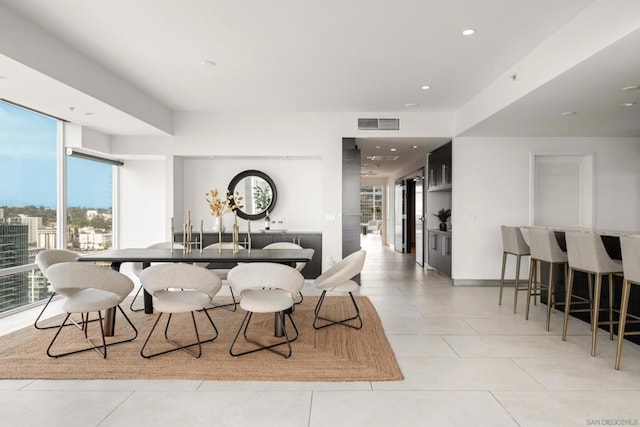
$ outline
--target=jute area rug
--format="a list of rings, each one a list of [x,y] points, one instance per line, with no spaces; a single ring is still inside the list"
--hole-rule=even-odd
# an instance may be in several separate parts
[[[288,360],[266,350],[239,357],[229,355],[229,347],[244,315],[240,308],[234,313],[219,307],[209,312],[219,331],[219,337],[214,341],[203,345],[201,358],[196,359],[181,350],[149,359],[141,357],[140,350],[157,315],[147,315],[142,312],[131,313],[125,310],[140,333],[135,341],[109,347],[106,361],[93,350],[55,359],[46,356],[46,349],[56,330],[38,330],[28,327],[0,338],[0,379],[175,379],[198,380],[265,381],[396,381],[403,377],[374,307],[367,297],[356,297],[365,326],[360,331],[338,325],[315,331],[312,326],[314,308],[318,297],[305,297],[303,303],[296,306],[293,317],[299,331],[299,339],[292,343],[292,355]],[[190,314],[175,315],[171,323],[170,338],[179,343],[195,342]],[[274,339],[273,315],[264,314],[252,321],[249,336],[258,340]],[[323,309],[329,317],[342,318],[349,315],[352,309],[348,297],[326,297]],[[87,345],[80,330],[74,327],[65,327],[54,351],[64,351],[67,344],[80,348]],[[164,315],[146,351],[159,351],[170,348],[162,336],[167,315]],[[201,339],[211,338],[214,332],[203,313],[195,313]],[[130,336],[131,330],[118,312],[115,340]],[[94,321],[88,331],[99,343],[99,327]],[[242,340],[242,346],[235,351],[252,348]],[[50,320],[60,322],[61,316]]]

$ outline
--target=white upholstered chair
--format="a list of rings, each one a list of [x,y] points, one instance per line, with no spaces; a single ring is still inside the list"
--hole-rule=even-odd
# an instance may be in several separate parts
[[[516,256],[516,265],[514,291],[514,299],[513,312],[516,313],[518,292],[521,291],[526,291],[529,287],[520,287],[520,267],[522,257],[530,255],[530,247],[526,242],[519,227],[501,225],[501,233],[503,245],[503,253],[499,297],[499,305],[502,305],[502,300],[506,267],[507,257],[510,254]]]
[[[263,249],[303,249],[301,246],[292,242],[274,242],[263,247]],[[304,268],[306,266],[306,262],[297,262],[295,267],[297,271],[301,272]],[[302,292],[299,292],[299,300],[295,301],[296,305],[302,303],[304,298]]]
[[[222,283],[219,277],[205,268],[190,264],[175,263],[153,265],[143,270],[140,274],[141,283],[145,290],[153,296],[154,302],[154,310],[159,312],[158,316],[145,341],[141,350],[141,356],[148,358],[182,349],[196,358],[201,356],[203,343],[214,341],[218,335],[218,331],[206,308],[210,306],[213,298],[221,288]],[[196,341],[189,344],[179,344],[169,337],[169,330],[172,316],[179,313],[190,313],[193,323]],[[164,334],[166,341],[172,345],[170,349],[150,354],[145,354],[145,349],[155,329],[164,313],[169,315],[167,321]],[[202,340],[197,327],[195,316],[195,311],[201,311],[206,317],[215,332],[213,338]],[[197,346],[197,352],[193,352],[188,348]]]
[[[633,319],[632,321],[636,323],[640,321],[640,316],[636,315],[628,314],[628,309],[631,285],[640,285],[640,237],[630,237],[622,236],[620,239],[624,277],[623,287],[621,301],[621,305],[615,366],[616,371],[620,369],[623,342],[626,335],[640,335],[640,331],[632,331],[626,332],[627,316]]]
[[[133,341],[137,336],[137,330],[119,305],[135,287],[129,277],[110,268],[76,262],[61,262],[48,267],[46,274],[55,292],[66,297],[63,303],[63,309],[67,314],[47,349],[47,355],[51,357],[59,357],[90,350],[96,350],[103,358],[107,358],[107,346]],[[84,337],[92,346],[61,353],[53,353],[52,348],[72,313],[88,314],[83,319],[83,329]],[[134,331],[134,337],[106,343],[102,318],[102,311],[117,308]],[[93,344],[88,337],[88,327],[90,323],[86,320],[90,312],[96,312],[98,315],[102,341],[100,346]]]
[[[294,303],[293,295],[297,295],[304,285],[304,277],[295,269],[286,265],[271,263],[254,262],[241,264],[231,270],[228,275],[229,285],[240,298],[239,307],[247,312],[230,347],[229,351],[232,356],[239,356],[262,350],[268,350],[286,358],[292,356],[291,343],[297,339],[298,331],[291,316]],[[254,313],[275,313],[276,328],[281,328],[285,340],[270,344],[262,344],[248,336],[248,329]],[[256,346],[249,350],[239,352],[233,351],[241,331],[246,341]],[[285,324],[287,318],[295,331],[295,336],[290,337]],[[288,352],[279,352],[274,348],[285,344],[288,348]]]
[[[227,277],[229,272],[232,268],[217,268],[209,268],[209,270],[218,276],[223,282],[223,283],[227,281]],[[232,302],[227,304],[214,304],[213,308],[222,308],[231,307],[230,311],[236,312],[236,307],[238,302],[232,289],[230,289],[231,294]],[[233,242],[221,242],[223,243],[216,242],[205,247],[204,249],[225,249],[229,250],[233,249]],[[203,267],[208,268],[209,263],[196,263],[196,265]],[[240,248],[244,249],[243,245],[239,245]]]
[[[152,249],[171,249],[183,251],[184,247],[181,243],[163,242],[159,242],[146,247]],[[132,268],[133,273],[139,278],[140,274],[144,268],[143,263],[139,262],[134,262]],[[135,301],[143,287],[139,286],[129,306],[130,310],[134,312],[143,310],[143,308],[134,309],[133,306]]]
[[[591,284],[591,277],[595,274],[595,286],[593,290],[593,306],[589,310],[591,317],[592,338],[591,355],[595,357],[596,351],[598,328],[599,324],[605,323],[598,320],[600,309],[601,292],[603,275],[607,275],[609,288],[608,296],[609,304],[608,312],[609,312],[608,320],[610,339],[613,340],[613,274],[623,274],[623,267],[621,261],[610,258],[603,243],[601,236],[593,232],[565,232],[567,247],[569,274],[566,296],[562,339],[566,341],[569,313],[577,311],[571,309],[573,290],[573,281],[576,271],[587,273],[589,284]]]
[[[313,285],[322,292],[315,309],[315,316],[313,326],[316,330],[333,325],[342,325],[356,329],[360,329],[363,325],[359,310],[353,294],[360,286],[352,279],[362,271],[366,256],[366,251],[360,250],[349,255],[329,268],[314,280]],[[329,319],[320,315],[327,292],[331,292],[346,293],[350,296],[355,312],[354,316],[343,319]],[[348,322],[358,320],[356,325],[348,323]],[[321,325],[319,321],[323,321]]]
[[[52,265],[62,262],[75,262],[78,256],[76,253],[70,251],[58,249],[48,249],[40,252],[35,256],[35,261],[46,280],[47,276],[46,271]],[[50,297],[47,301],[34,323],[34,328],[43,330],[47,329],[57,328],[61,325],[41,326],[38,323],[48,306],[56,295],[56,292],[52,292]],[[67,325],[75,324],[78,327],[77,323],[71,323]]]
[[[550,331],[550,319],[552,307],[555,307],[554,269],[555,265],[562,265],[564,269],[565,285],[567,281],[568,254],[562,250],[556,238],[554,231],[540,228],[531,228],[528,232],[531,258],[527,297],[525,319],[529,318],[530,305],[531,297],[535,297],[542,295],[543,290],[547,290],[547,303],[546,330]],[[549,274],[547,284],[543,283],[541,278],[538,278],[538,268],[542,262],[549,263]]]

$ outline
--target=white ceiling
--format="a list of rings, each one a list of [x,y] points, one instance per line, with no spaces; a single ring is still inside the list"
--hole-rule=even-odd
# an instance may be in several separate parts
[[[41,28],[45,32],[148,95],[170,111],[244,112],[456,112],[515,64],[597,0],[318,0],[245,0],[237,2],[218,0],[0,0],[0,4]],[[619,88],[640,82],[640,31],[610,47],[466,131],[465,135],[522,136],[601,133],[610,136],[640,136],[637,107],[621,112]],[[157,132],[127,115],[76,90],[18,64],[0,53],[0,96],[41,109],[52,114],[112,134]],[[446,140],[425,138],[402,143],[432,149]],[[589,114],[562,117],[558,111],[589,109]],[[381,141],[359,141],[364,155]],[[594,126],[592,113],[604,116],[603,126]],[[476,35],[464,38],[460,32],[467,27],[476,29]],[[639,92],[623,95],[639,102]],[[202,61],[214,61],[216,66],[202,65]],[[619,110],[604,110],[610,104]]]

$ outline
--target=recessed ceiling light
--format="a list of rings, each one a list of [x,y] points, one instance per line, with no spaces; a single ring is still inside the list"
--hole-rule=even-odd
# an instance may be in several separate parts
[[[413,148],[416,149],[419,147],[417,145],[413,145]]]
[[[636,103],[634,102],[630,102],[622,104],[624,107],[631,107],[636,105]]]
[[[213,61],[209,60],[203,60],[202,62],[201,60],[201,65],[209,67],[215,67],[216,65],[217,64]]]
[[[390,151],[393,152],[397,151],[397,149],[395,148],[391,148]]]
[[[623,86],[622,91],[626,92],[627,91],[631,91],[640,89],[640,85],[633,85],[631,86],[624,87]]]
[[[422,88],[420,89],[425,90],[429,90],[431,87],[428,85],[424,85],[420,87]]]
[[[376,149],[380,149],[382,147],[380,145],[376,145],[375,147]]]
[[[476,30],[468,28],[470,29],[464,29],[462,32],[463,35],[465,36],[469,36],[474,34]]]
[[[415,103],[409,103],[405,104],[405,107],[410,108],[414,108],[419,106],[419,104]]]
[[[566,111],[561,113],[562,116],[569,116],[574,115],[577,113],[573,111]]]

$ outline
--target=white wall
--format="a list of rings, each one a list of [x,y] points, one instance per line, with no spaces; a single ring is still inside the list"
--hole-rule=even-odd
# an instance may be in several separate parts
[[[640,230],[640,174],[637,169],[640,164],[640,138],[576,138],[455,138],[453,142],[453,164],[452,223],[453,277],[457,284],[479,280],[497,280],[500,276],[502,245],[499,228],[501,224],[510,225],[527,225],[529,221],[529,205],[530,155],[532,151],[566,153],[595,153],[595,227],[599,229],[628,230]],[[510,262],[506,277],[513,277],[513,262]],[[524,264],[522,277],[526,277],[528,266]]]
[[[184,208],[191,210],[192,223],[199,229],[200,219],[204,220],[205,231],[210,230],[213,225],[213,218],[210,214],[209,206],[205,199],[205,194],[211,189],[217,188],[223,198],[230,181],[238,173],[247,169],[255,169],[264,172],[273,180],[277,190],[277,200],[274,210],[269,213],[272,221],[283,220],[283,227],[288,230],[321,232],[323,223],[322,196],[323,192],[322,173],[322,163],[320,158],[245,158],[227,157],[225,158],[188,158],[184,160],[184,184],[183,188]],[[223,216],[223,225],[230,231],[234,216],[230,213]],[[264,228],[264,221],[253,221],[252,232]],[[246,231],[248,223],[240,218],[238,222],[240,231]]]
[[[119,247],[144,247],[157,242],[170,240],[170,225],[167,220],[166,211],[167,198],[165,189],[166,163],[161,159],[156,160],[126,160],[124,166],[119,167],[119,177],[120,187],[118,191],[118,207]]]

